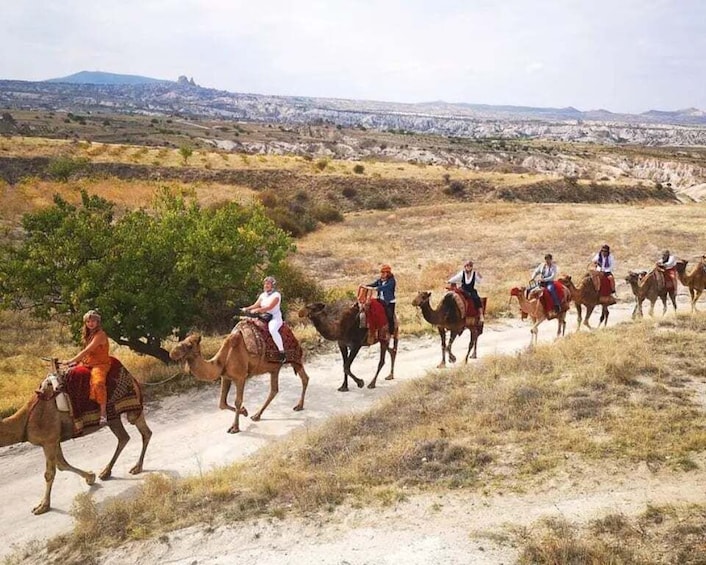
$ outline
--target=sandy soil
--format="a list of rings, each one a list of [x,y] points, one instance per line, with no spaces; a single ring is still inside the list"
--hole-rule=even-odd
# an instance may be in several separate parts
[[[551,489],[530,495],[486,497],[476,494],[425,495],[383,511],[345,508],[305,519],[267,520],[210,530],[200,527],[178,531],[158,540],[129,544],[105,556],[104,563],[188,563],[209,564],[232,563],[236,553],[239,561],[255,564],[290,564],[309,563],[362,565],[376,563],[511,563],[516,550],[477,535],[482,532],[505,524],[526,525],[544,515],[557,513],[572,519],[585,519],[599,512],[642,510],[647,502],[705,501],[706,478],[696,477],[702,484],[674,483],[641,467],[611,478],[609,471],[601,479],[577,469],[577,476],[559,478]],[[292,412],[299,395],[299,380],[287,369],[281,375],[280,392],[258,423],[242,418],[240,435],[226,435],[233,413],[217,410],[218,385],[149,404],[147,417],[154,434],[146,456],[145,473],[161,472],[180,477],[202,473],[248,456],[261,447],[302,426],[312,426],[332,415],[364,410],[405,382],[423,375],[440,361],[439,341],[430,337],[401,342],[394,381],[382,380],[388,369],[384,368],[375,390],[353,389],[348,394],[335,391],[343,378],[338,354],[328,354],[309,360],[306,367],[311,379],[304,412]],[[0,495],[4,503],[0,526],[3,541],[0,558],[34,540],[45,540],[72,529],[70,510],[74,496],[88,491],[97,502],[116,496],[127,496],[142,483],[144,475],[133,476],[127,473],[139,455],[139,434],[129,425],[132,440],[113,469],[113,478],[90,487],[73,473],[58,473],[53,490],[52,511],[36,518],[30,511],[43,495],[43,453],[27,443],[0,449]],[[479,361],[490,354],[515,352],[529,345],[529,324],[513,320],[488,324],[478,346]],[[71,464],[99,472],[113,453],[115,439],[107,429],[89,436],[64,443],[64,453]],[[265,399],[269,378],[263,376],[252,379],[246,389],[245,404],[252,412]],[[377,351],[377,347],[365,349],[353,367],[368,382],[374,373]],[[611,308],[610,325],[629,319],[633,303],[622,303]],[[540,342],[552,342],[555,334],[555,321],[540,326]],[[454,349],[458,356],[467,347],[467,336]],[[576,330],[575,316],[571,315],[567,331]]]

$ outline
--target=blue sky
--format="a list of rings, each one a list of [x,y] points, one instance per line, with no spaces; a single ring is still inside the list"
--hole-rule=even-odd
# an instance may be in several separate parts
[[[693,107],[706,111],[706,0],[347,0],[267,0],[262,2],[231,0],[0,0],[0,79],[39,80],[64,76],[86,69],[175,80],[180,75],[192,76],[198,85],[238,92],[412,102],[433,101],[560,107],[639,113],[650,109],[671,110]]]

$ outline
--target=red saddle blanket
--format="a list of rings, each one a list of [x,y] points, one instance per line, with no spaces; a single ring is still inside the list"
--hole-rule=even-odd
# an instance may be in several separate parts
[[[547,288],[542,287],[542,293],[540,297],[540,301],[546,313],[547,312],[552,312],[556,306],[561,307],[565,300],[567,293],[566,287],[560,281],[555,281],[554,284],[559,301],[559,304],[555,305],[551,294]]]
[[[236,327],[242,335],[247,351],[256,355],[263,355],[267,361],[274,362],[279,362],[279,351],[269,331],[267,323],[258,319],[246,319],[238,323]],[[284,323],[278,330],[282,338],[287,362],[292,363],[301,363],[303,356],[303,352],[299,343],[288,324]]]
[[[65,377],[65,391],[70,399],[71,415],[74,421],[75,434],[80,435],[84,427],[98,424],[100,417],[100,408],[98,404],[89,398],[90,390],[90,368],[80,365],[71,369]],[[117,417],[124,412],[142,408],[143,402],[141,389],[139,385],[118,359],[111,357],[111,366],[106,380],[107,398],[107,416],[109,420]]]
[[[664,277],[665,287],[668,291],[672,291],[676,289],[677,274],[675,268],[664,269]]]
[[[377,299],[369,300],[365,307],[366,311],[366,327],[368,327],[371,332],[375,332],[380,329],[388,325],[387,315],[383,303]]]
[[[467,297],[460,288],[454,288],[453,290],[457,295],[461,297],[464,302],[465,306],[465,317],[468,318],[477,317],[479,313],[478,312],[472,299]],[[487,305],[487,297],[481,297],[481,301],[484,312],[486,311]]]

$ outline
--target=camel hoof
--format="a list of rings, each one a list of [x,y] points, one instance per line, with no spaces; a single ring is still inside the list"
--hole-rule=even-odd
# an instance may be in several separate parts
[[[292,409],[295,411],[302,411],[304,409],[302,405],[297,405]]]
[[[395,377],[391,374],[387,376],[386,375],[385,380],[393,380],[394,378]]]
[[[441,364],[437,365],[437,368],[440,369],[446,368],[446,364],[444,363],[439,363]]]
[[[31,511],[35,515],[40,515],[46,513],[50,508],[49,504],[42,502]]]
[[[374,389],[376,388],[376,384],[373,382],[372,382],[368,384],[367,388],[370,389]]]
[[[256,421],[260,421],[261,417],[261,414],[257,413],[258,414],[254,414],[251,418],[251,420]]]
[[[142,471],[142,467],[141,465],[137,465],[130,469],[129,473],[133,475],[140,474]]]
[[[349,390],[348,386],[343,385],[337,389],[340,392],[348,392]]]
[[[234,434],[239,433],[240,429],[234,426],[231,426],[227,431],[227,433],[232,434]]]
[[[241,407],[237,412],[245,417],[249,416],[248,415],[248,412],[246,408],[245,407]]]
[[[358,388],[363,388],[364,386],[364,381],[361,379],[359,379],[355,381]]]

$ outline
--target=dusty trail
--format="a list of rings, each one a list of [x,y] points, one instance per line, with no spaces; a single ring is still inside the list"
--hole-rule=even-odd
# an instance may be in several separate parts
[[[72,528],[72,519],[69,513],[75,495],[88,491],[97,502],[116,496],[127,496],[140,485],[146,473],[161,472],[176,476],[184,476],[202,473],[246,457],[261,447],[298,428],[315,424],[332,415],[364,410],[391,392],[401,383],[417,378],[434,369],[440,360],[438,337],[429,337],[401,341],[394,381],[384,381],[388,367],[383,368],[377,390],[353,389],[348,393],[336,392],[343,376],[338,353],[311,358],[306,365],[311,379],[303,412],[296,413],[291,410],[298,400],[300,382],[289,368],[280,374],[280,392],[259,422],[241,418],[241,433],[235,436],[225,433],[232,422],[232,412],[218,411],[218,385],[149,404],[146,417],[154,433],[145,461],[145,473],[134,477],[127,472],[137,459],[140,447],[139,435],[132,426],[127,426],[132,438],[115,467],[111,480],[88,487],[82,479],[71,473],[58,471],[53,490],[52,511],[39,517],[31,515],[31,508],[40,500],[44,486],[44,458],[40,448],[25,444],[0,449],[0,496],[3,501],[3,512],[0,516],[0,531],[3,541],[0,558],[30,540],[45,540]],[[488,323],[478,346],[479,363],[489,354],[515,352],[527,346],[530,340],[529,323],[512,320]],[[81,468],[99,472],[114,450],[114,436],[107,430],[62,444],[69,462]],[[267,375],[251,379],[246,388],[245,399],[248,408],[253,412],[266,397],[269,381]],[[376,366],[378,347],[363,349],[354,366],[357,375],[369,382]],[[629,319],[633,304],[627,301],[611,308],[610,326]],[[275,546],[258,547],[250,544],[253,563],[268,562],[262,550],[272,547],[278,563],[297,563],[278,553]],[[360,525],[339,538],[340,543],[352,536],[363,536],[372,549],[373,531],[365,529],[363,519]],[[556,322],[546,322],[539,327],[539,342],[548,344],[555,338]],[[467,332],[453,348],[458,357],[464,351],[468,342]],[[400,527],[414,530],[413,524],[400,520],[391,510],[390,525],[399,521]],[[438,543],[419,539],[407,545],[421,551],[426,543]],[[566,332],[575,331],[576,321],[572,310]],[[224,543],[220,553],[211,554],[209,563],[226,563],[216,558],[223,554]],[[341,563],[346,560],[325,560],[326,551],[321,551],[321,563]],[[324,542],[328,534],[318,532],[315,537]],[[302,546],[300,555],[310,554],[310,550]],[[369,526],[379,532],[376,519]],[[366,563],[371,561],[353,559],[350,563]],[[454,562],[451,554],[445,555],[449,564]],[[175,554],[172,564],[182,562]],[[596,325],[598,317],[594,314],[592,323]],[[137,562],[134,554],[128,562]],[[184,557],[184,563],[194,562]]]

